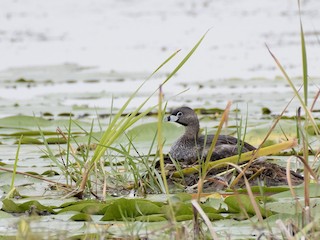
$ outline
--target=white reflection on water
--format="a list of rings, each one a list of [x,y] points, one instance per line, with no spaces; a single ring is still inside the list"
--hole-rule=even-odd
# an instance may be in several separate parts
[[[73,0],[47,1],[30,0],[20,1],[11,0],[1,3],[0,14],[1,23],[0,30],[0,51],[2,55],[0,69],[17,66],[52,64],[59,64],[71,62],[83,65],[97,66],[104,70],[150,72],[175,50],[182,49],[185,54],[207,29],[211,29],[203,44],[181,75],[184,81],[200,81],[211,78],[230,77],[263,76],[267,77],[279,74],[264,45],[266,42],[293,74],[301,75],[299,21],[297,1],[289,0],[276,1],[264,0],[257,1],[251,0],[233,1],[229,0],[207,1],[184,1],[180,0],[170,1],[153,0],[149,1],[121,1],[117,0],[105,1],[100,0],[82,1]],[[311,75],[320,75],[318,66],[319,54],[319,42],[317,36],[320,17],[320,1],[316,0],[302,1],[302,17],[308,45],[310,70]]]
[[[291,76],[296,77],[302,75],[298,7],[296,1],[287,0],[277,1],[264,0],[258,1],[251,0],[233,1],[229,0],[203,1],[176,1],[145,0],[121,1],[116,0],[104,1],[100,0],[84,1],[71,0],[47,1],[28,0],[22,1],[11,0],[2,3],[0,10],[0,53],[0,83],[1,97],[13,106],[17,100],[20,107],[27,105],[27,100],[37,99],[44,104],[48,94],[60,96],[55,101],[67,108],[73,104],[100,107],[112,96],[121,98],[136,89],[142,80],[178,48],[183,50],[162,70],[169,73],[195,44],[207,29],[211,28],[203,43],[189,61],[164,88],[165,96],[170,98],[184,89],[190,90],[174,100],[170,105],[188,105],[212,107],[222,102],[218,107],[223,107],[228,100],[253,102],[256,106],[257,95],[270,94],[270,100],[278,93],[291,93],[283,80],[273,81],[274,85],[266,86],[266,82],[281,74],[265,47],[266,42]],[[319,81],[316,77],[320,77],[319,56],[320,45],[319,41],[320,1],[316,0],[302,1],[302,17],[307,43],[309,74],[313,80],[310,97],[314,95]],[[30,88],[16,84],[16,88],[12,88],[12,82],[21,77],[36,80],[37,84]],[[156,89],[164,78],[157,78],[143,91],[143,95]],[[233,87],[225,83],[225,79],[229,79],[234,77],[241,79]],[[96,79],[101,81],[91,84],[81,82],[87,79]],[[249,85],[248,79],[261,78],[254,83],[256,88]],[[50,80],[57,84],[39,84],[39,81]],[[15,113],[20,111],[9,106],[5,110]],[[74,84],[64,84],[69,79],[78,81]],[[92,66],[97,67],[87,69],[82,66]],[[125,81],[114,81],[122,77]],[[94,92],[100,98],[94,99]],[[203,88],[199,88],[199,83],[204,84]],[[207,87],[214,84],[216,88]],[[86,94],[92,97],[89,101]],[[252,94],[252,99],[246,96]],[[12,81],[6,84],[6,80]]]

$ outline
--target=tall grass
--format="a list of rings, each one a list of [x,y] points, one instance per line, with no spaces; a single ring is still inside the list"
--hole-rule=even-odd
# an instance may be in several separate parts
[[[317,177],[309,165],[309,142],[307,129],[310,125],[313,128],[316,136],[320,135],[319,129],[308,105],[308,70],[306,44],[300,10],[300,2],[298,0],[300,17],[300,34],[301,48],[302,72],[303,98],[291,79],[280,62],[267,46],[269,52],[292,89],[296,97],[299,101],[305,113],[305,119],[304,124],[297,124],[301,144],[302,142],[303,157],[299,157],[304,165],[304,206],[297,202],[298,206],[302,208],[303,212],[302,229],[298,232],[297,236],[307,236],[317,225],[319,219],[311,219],[309,184],[310,186],[310,173],[315,179]],[[279,151],[297,146],[297,142],[292,140],[264,148],[261,148],[262,143],[256,151],[249,152],[241,154],[241,157],[235,156],[213,162],[209,162],[208,157],[202,166],[195,166],[177,171],[172,175],[175,177],[190,174],[197,172],[201,172],[201,174],[198,186],[198,200],[201,192],[206,171],[214,167],[232,164],[245,161],[250,160],[250,162],[257,157],[279,152]],[[236,178],[244,177],[246,185],[252,204],[254,203],[253,193],[250,191],[250,186],[244,175],[246,169],[245,167]],[[296,239],[286,228],[283,222],[278,222],[280,227],[289,239]],[[291,100],[275,122],[264,140],[265,141],[279,121],[292,100]],[[288,183],[292,185],[290,177],[290,159],[288,160],[287,173]],[[256,205],[255,210],[260,223],[264,222]],[[219,125],[217,133],[218,136],[224,117],[223,116]],[[209,154],[214,149],[215,141],[213,141]],[[291,185],[290,187],[293,194],[292,196],[294,199],[295,195]],[[236,179],[232,184],[236,184]],[[297,116],[299,118],[301,123],[301,118]]]
[[[151,77],[157,72],[175,56],[179,51],[177,51],[164,61],[131,95],[117,113],[113,116],[112,120],[107,127],[102,136],[92,158],[86,163],[82,176],[82,180],[79,187],[77,193],[80,197],[87,186],[90,173],[95,163],[100,160],[103,156],[106,150],[131,126],[149,113],[154,110],[158,106],[152,106],[141,112],[140,112],[143,107],[147,104],[150,99],[158,90],[158,88],[143,101],[133,112],[129,113],[123,117],[122,116],[127,110],[129,103],[136,97],[140,90]],[[206,32],[195,45],[177,66],[167,77],[162,83],[161,86],[168,82],[181,68],[189,59],[191,57],[203,40],[206,34]]]
[[[16,192],[16,190],[15,185],[14,185],[17,172],[17,168],[19,157],[20,150],[21,144],[22,138],[23,140],[23,135],[21,135],[18,143],[18,147],[16,153],[14,164],[12,172],[11,184],[10,185],[10,190],[6,197],[7,198],[11,198],[15,196],[15,194],[20,194]]]
[[[309,145],[307,129],[310,124],[313,128],[316,136],[320,136],[320,131],[318,126],[315,121],[314,117],[312,115],[311,111],[308,107],[308,72],[307,55],[305,39],[305,35],[303,30],[303,26],[301,16],[301,12],[300,1],[298,1],[299,14],[300,26],[300,34],[302,61],[302,77],[303,92],[304,98],[301,97],[298,90],[295,87],[292,81],[279,61],[272,52],[268,49],[271,55],[275,61],[278,67],[291,87],[296,96],[305,112],[305,120],[304,125],[298,124],[298,128],[300,133],[301,138],[300,140],[302,144],[303,153],[304,173],[304,204],[305,202],[304,211],[304,221],[307,225],[311,220],[310,215],[310,194],[309,189],[310,179],[310,175],[309,168],[310,170],[309,161]],[[298,120],[300,117],[298,113]]]
[[[223,124],[224,124],[228,116],[231,105],[231,101],[230,103],[229,101],[224,112],[222,116],[218,127],[215,135],[208,151],[208,155],[207,155],[205,160],[201,167],[200,176],[198,187],[198,193],[197,198],[199,202],[200,199],[200,195],[202,192],[202,190],[205,178],[210,166],[210,163],[211,157],[214,151],[216,143],[221,132]]]

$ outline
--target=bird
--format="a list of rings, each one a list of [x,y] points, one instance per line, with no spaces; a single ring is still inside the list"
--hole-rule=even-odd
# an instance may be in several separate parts
[[[173,110],[171,114],[165,119],[170,122],[175,122],[185,127],[185,131],[183,135],[179,138],[176,141],[171,147],[169,152],[169,156],[176,161],[189,165],[196,163],[200,160],[206,159],[210,147],[214,138],[214,135],[203,135],[199,134],[200,126],[198,117],[194,110],[186,106]],[[210,160],[213,161],[239,154],[239,148],[243,154],[243,152],[251,151],[256,149],[255,147],[234,137],[226,135],[219,135],[213,152]]]

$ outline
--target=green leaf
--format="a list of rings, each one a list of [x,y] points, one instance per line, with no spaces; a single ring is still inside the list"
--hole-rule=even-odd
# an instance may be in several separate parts
[[[150,122],[152,123],[147,123],[139,125],[127,131],[127,136],[134,141],[144,141],[151,142],[154,138],[154,137],[157,132],[157,122]],[[176,124],[168,123],[162,123],[164,124],[163,131],[163,135],[166,140],[166,141],[173,142],[183,133],[184,129],[181,127],[177,127],[177,125]]]
[[[289,222],[286,220],[290,220],[293,221],[297,219],[302,219],[302,214],[300,213],[296,213],[292,215],[293,214],[281,213],[277,213],[271,216],[266,218],[265,221],[266,223],[267,221],[270,225],[270,223],[274,223],[280,219],[281,220],[284,222]]]
[[[265,186],[252,186],[251,189],[252,192],[255,193],[279,193],[284,192],[289,190],[289,187],[283,186],[273,186],[269,187]],[[237,191],[240,193],[247,193],[247,189],[238,189]]]
[[[212,207],[207,205],[201,204],[201,206],[203,210],[206,214],[212,213],[213,214],[219,213],[219,211]]]
[[[70,206],[82,204],[86,204],[90,203],[95,204],[99,202],[96,200],[91,199],[89,200],[73,201],[68,202],[61,204],[60,208],[65,208]]]
[[[0,119],[0,127],[4,128],[8,128],[27,129],[31,129],[36,127],[37,126],[35,120],[42,126],[40,127],[46,127],[50,125],[49,121],[42,118],[39,118],[31,116],[22,116],[18,115],[20,116],[11,116],[3,118]]]
[[[278,213],[282,213],[294,215],[302,212],[302,209],[299,207],[297,207],[297,203],[294,199],[290,198],[283,198],[281,201],[273,202],[267,204],[267,208],[272,211]]]
[[[5,199],[1,202],[3,202],[2,210],[7,211],[5,212],[22,213],[28,211],[33,208],[35,210],[41,212],[48,212],[54,214],[56,214],[55,213],[51,207],[45,206],[39,203],[38,201],[34,200],[29,201],[24,203],[18,204],[17,204],[13,201],[9,199]]]
[[[136,221],[147,222],[154,222],[167,221],[167,220],[164,216],[163,214],[153,214],[155,215],[139,216],[135,218]]]
[[[106,203],[97,203],[99,204],[88,205],[84,207],[81,211],[84,213],[98,215],[104,215],[103,209],[106,207]]]
[[[309,197],[320,197],[320,185],[316,183],[311,183],[309,186],[309,190],[310,194]],[[289,190],[276,194],[272,195],[272,198],[276,199],[293,197],[291,191]],[[304,186],[293,187],[296,196],[299,197],[304,197]]]
[[[48,144],[63,144],[67,143],[67,140],[66,140],[61,137],[57,137],[55,138],[47,138],[46,140]]]
[[[173,196],[172,197],[172,201],[176,201],[177,200],[183,202],[191,201],[192,199],[192,195],[187,193],[181,192],[183,193],[178,193]]]
[[[87,213],[91,213],[93,214],[102,209],[106,207],[106,204],[104,203],[97,203],[97,201],[93,202],[83,202],[81,201],[80,203],[71,205],[66,207],[65,207],[58,212],[59,214],[64,212],[71,211],[75,211]]]
[[[221,214],[213,213],[206,213],[210,220],[212,221],[225,219],[227,217],[222,216]]]
[[[39,136],[41,135],[40,131],[18,131],[20,132],[16,132],[9,134],[0,134],[0,136],[22,136],[20,135],[27,136]],[[43,131],[43,134],[48,136],[49,135],[57,135],[57,132],[49,131]]]
[[[32,200],[27,202],[26,202],[19,205],[19,207],[25,211],[28,211],[31,207],[35,207],[37,209],[35,210],[42,211],[46,211],[53,214],[54,213],[55,213],[54,211],[51,207],[45,206],[41,204],[37,201],[36,200]]]
[[[180,215],[175,217],[175,220],[178,222],[184,221],[188,221],[193,219],[193,215],[187,214],[189,215]]]
[[[57,175],[61,175],[59,173],[53,170],[48,170],[44,172],[40,175],[45,175],[49,177],[56,176]]]
[[[58,126],[62,129],[69,126],[69,120],[48,120],[40,117],[17,115],[19,116],[11,116],[3,118],[0,118],[0,127],[3,128],[21,129],[25,129],[30,131],[32,131],[28,133],[34,134],[40,131],[37,131],[39,126],[42,129],[51,129],[55,130]],[[72,123],[72,129],[78,131],[82,129],[78,127],[80,126],[79,125],[83,127],[89,127],[92,125],[86,122],[77,121],[73,120]],[[50,134],[52,133],[53,135],[53,131],[46,132]]]
[[[161,208],[156,204],[150,201],[142,199],[130,199],[120,198],[115,201],[105,208],[105,213],[101,220],[102,221],[107,221],[129,219],[133,219],[139,216],[151,215],[156,214],[160,214],[161,212]]]
[[[74,221],[92,221],[92,219],[90,215],[85,213],[81,213],[73,215],[70,219]]]
[[[303,80],[304,92],[304,102],[307,107],[308,104],[308,73],[307,54],[305,41],[305,38],[302,21],[301,14],[300,1],[298,1],[299,8],[300,26],[300,35],[301,43],[302,61]]]
[[[36,139],[37,138],[25,137],[23,136],[21,139],[21,144],[43,144],[40,140]],[[19,142],[20,141],[16,141],[15,144],[18,144]]]
[[[228,205],[230,213],[231,212],[247,212],[248,214],[255,215],[256,213],[251,203],[249,196],[241,194],[237,195],[228,196],[225,200],[225,203]],[[268,210],[263,209],[259,204],[256,200],[260,211],[263,217],[266,217],[272,215],[272,212]]]
[[[193,211],[192,206],[190,202],[188,203],[180,202],[182,203],[175,204],[174,207],[175,216],[177,217],[183,215],[193,215]]]
[[[3,203],[2,210],[6,212],[17,213],[22,213],[26,211],[18,205],[13,201],[9,199],[5,199],[1,202]]]

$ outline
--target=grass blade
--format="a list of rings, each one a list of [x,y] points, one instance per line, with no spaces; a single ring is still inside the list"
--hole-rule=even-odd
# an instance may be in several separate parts
[[[303,28],[301,16],[300,1],[298,1],[299,12],[300,22],[300,31],[301,45],[302,57],[303,75],[304,96],[304,102],[307,107],[308,105],[308,72],[307,57],[305,41],[304,33]]]
[[[308,116],[310,120],[317,136],[318,134],[319,136],[320,132],[319,128],[317,125],[311,113],[311,112],[304,103],[303,99],[302,99],[290,78],[281,64],[275,56],[271,51],[267,45],[266,46],[270,54],[275,61],[277,65],[283,74],[285,78],[288,82],[290,86],[294,92],[296,97],[297,97],[301,104],[304,110]]]
[[[241,154],[241,158],[239,159],[238,155],[233,156],[218,160],[211,162],[208,163],[208,170],[213,168],[219,165],[224,165],[229,163],[233,163],[237,164],[239,160],[239,163],[247,161],[251,159],[254,154],[257,157],[264,156],[277,153],[283,150],[287,149],[292,148],[297,145],[297,141],[295,140],[289,140],[291,141],[286,141],[281,143],[270,146],[256,150],[247,152]],[[181,172],[185,175],[191,174],[199,171],[200,167],[199,165],[195,166],[192,166],[194,167],[184,169],[178,172],[174,172],[173,175],[175,177],[180,177]]]
[[[15,159],[14,166],[12,174],[11,184],[10,186],[10,190],[11,192],[14,188],[15,177],[16,175],[17,166],[19,155],[21,144],[21,140],[22,142],[23,135],[21,135],[21,136],[18,143],[18,147],[16,153]]]

